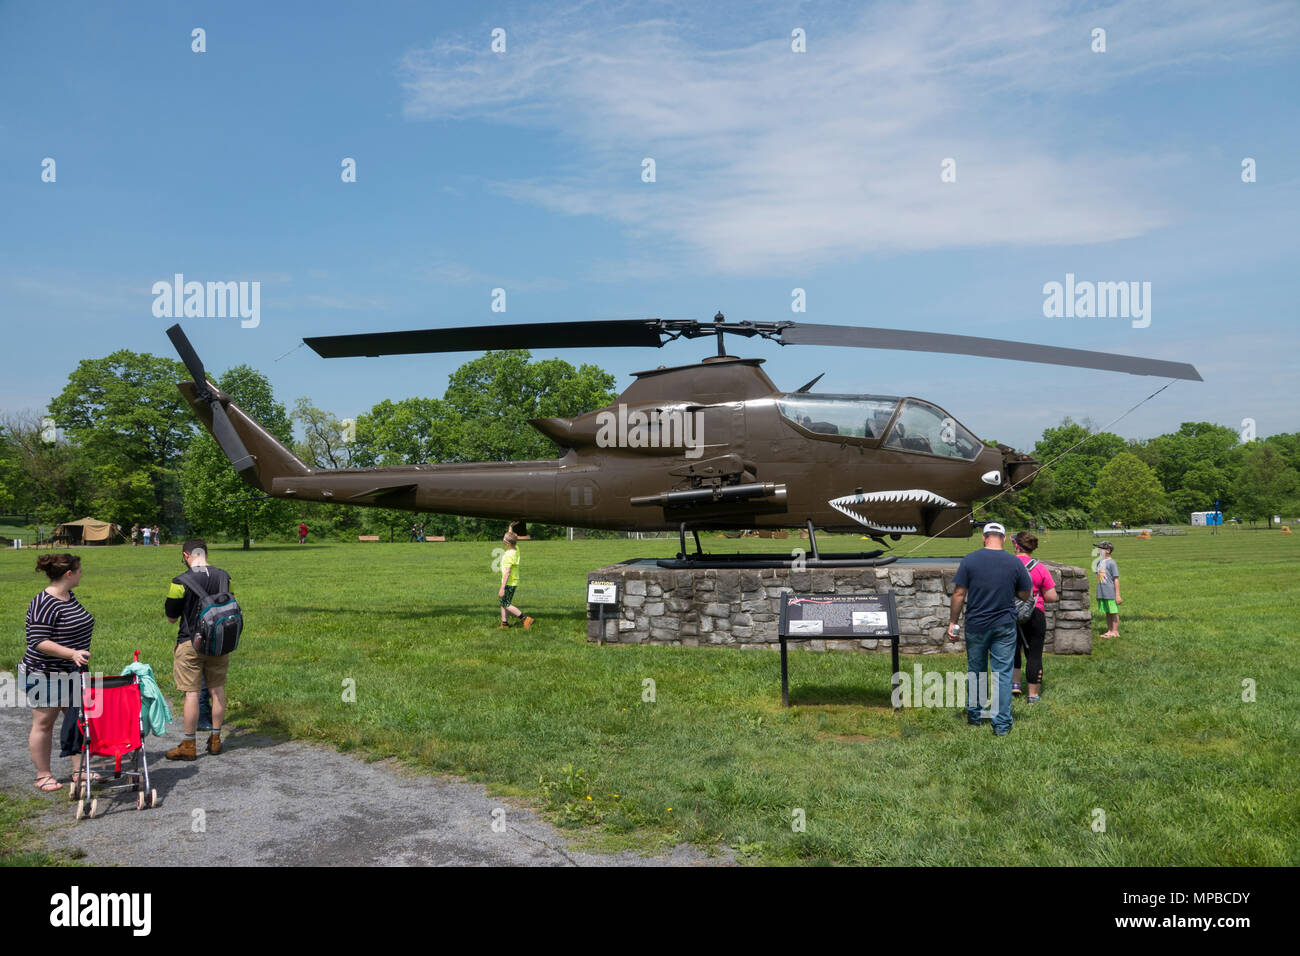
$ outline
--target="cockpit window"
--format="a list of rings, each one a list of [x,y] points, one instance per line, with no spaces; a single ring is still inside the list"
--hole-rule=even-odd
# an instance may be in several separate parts
[[[880,396],[817,395],[790,393],[777,397],[780,414],[810,431],[821,434],[870,439],[881,438],[898,403],[898,398]]]
[[[973,461],[983,448],[982,443],[962,426],[936,406],[914,399],[906,399],[883,447],[920,452]]]

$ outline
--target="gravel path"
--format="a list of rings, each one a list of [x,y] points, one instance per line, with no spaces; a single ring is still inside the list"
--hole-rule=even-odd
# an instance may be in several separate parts
[[[455,779],[412,774],[383,762],[367,763],[325,747],[238,732],[226,734],[224,753],[217,758],[205,755],[201,734],[197,762],[166,761],[162,754],[180,739],[176,730],[165,740],[149,736],[146,746],[152,784],[159,794],[160,807],[137,813],[132,793],[100,800],[101,817],[75,824],[73,806],[67,799],[71,761],[55,756],[53,768],[65,788],[49,797],[51,808],[36,823],[46,829],[45,844],[54,849],[82,848],[88,863],[156,866],[229,865],[276,865],[663,866],[732,864],[730,856],[709,857],[689,845],[649,858],[630,853],[596,854],[574,851],[560,831],[509,800],[489,796],[484,787]],[[25,708],[0,707],[0,788],[12,793],[38,795],[26,743],[31,717]]]

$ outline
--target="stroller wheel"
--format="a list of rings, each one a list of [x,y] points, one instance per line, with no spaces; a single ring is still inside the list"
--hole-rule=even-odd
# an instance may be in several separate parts
[[[158,797],[156,789],[152,789],[150,792],[150,799],[149,806],[153,808],[157,807],[158,803]]]
[[[137,801],[136,808],[139,812],[145,808],[145,797],[142,792],[137,794]]]
[[[83,818],[84,814],[85,806],[84,802],[78,801],[76,806],[75,815],[75,819],[79,821]]]
[[[97,812],[97,798],[90,800],[89,811],[88,815],[90,818],[94,818]]]

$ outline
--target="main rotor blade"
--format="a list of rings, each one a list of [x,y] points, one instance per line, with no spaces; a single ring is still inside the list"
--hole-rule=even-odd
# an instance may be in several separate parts
[[[521,348],[561,348],[660,347],[663,343],[654,319],[528,323],[308,337],[302,340],[319,355],[326,358]]]
[[[942,333],[814,324],[795,323],[781,332],[782,344],[820,345],[958,354],[1074,367],[1100,369],[1138,375],[1158,376],[1196,381],[1204,380],[1191,364],[1068,348],[1030,344],[1020,342]]]

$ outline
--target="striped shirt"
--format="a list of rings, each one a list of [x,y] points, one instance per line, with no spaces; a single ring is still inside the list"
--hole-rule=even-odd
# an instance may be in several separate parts
[[[94,621],[93,617],[70,591],[70,599],[64,602],[41,590],[31,602],[26,617],[26,630],[27,650],[22,662],[23,669],[29,672],[73,672],[78,670],[72,660],[46,654],[37,650],[38,644],[48,640],[73,650],[89,650]]]

